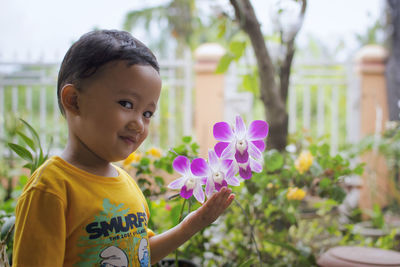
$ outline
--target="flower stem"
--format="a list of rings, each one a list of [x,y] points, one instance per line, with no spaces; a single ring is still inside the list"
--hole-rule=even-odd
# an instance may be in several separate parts
[[[254,230],[253,232],[254,226],[250,223],[250,219],[244,208],[241,205],[236,199],[234,199],[235,203],[239,206],[243,213],[249,226],[250,226],[250,230],[251,238],[254,244],[258,257],[260,266],[262,266],[262,260],[260,251],[259,251],[257,243],[254,234]]]
[[[184,199],[184,201],[181,208],[180,212],[179,221],[178,219],[178,224],[182,221],[183,213],[185,205],[187,201],[187,199]],[[178,267],[178,247],[175,251],[175,266]]]

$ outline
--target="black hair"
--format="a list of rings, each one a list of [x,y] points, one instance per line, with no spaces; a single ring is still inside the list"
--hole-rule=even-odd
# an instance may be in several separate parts
[[[71,46],[67,52],[62,62],[58,75],[57,90],[58,104],[62,114],[65,114],[61,101],[61,90],[67,84],[74,84],[77,89],[81,90],[81,82],[85,79],[92,77],[103,65],[112,61],[121,60],[127,61],[128,66],[137,64],[142,65],[150,65],[159,73],[159,66],[156,58],[149,48],[145,46],[142,42],[135,38],[129,33],[125,31],[113,30],[97,30],[86,33],[80,39]]]

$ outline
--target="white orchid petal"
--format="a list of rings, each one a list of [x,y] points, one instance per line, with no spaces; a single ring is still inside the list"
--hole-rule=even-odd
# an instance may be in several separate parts
[[[253,172],[259,173],[261,172],[263,168],[261,163],[251,158],[250,159],[250,167]]]
[[[258,160],[262,158],[262,154],[260,150],[251,142],[248,142],[248,151],[250,156]]]
[[[246,135],[246,127],[243,120],[240,116],[236,116],[235,133],[236,137],[239,139],[243,139]]]
[[[227,183],[232,186],[239,186],[240,184],[239,178],[238,180],[236,177],[232,176],[233,177],[226,178]]]
[[[236,151],[235,148],[235,147],[234,143],[230,143],[225,149],[222,153],[221,155],[221,159],[233,159]]]
[[[202,187],[200,183],[198,183],[195,187],[193,193],[193,194],[197,200],[201,203],[204,203],[205,197]]]
[[[208,152],[208,156],[209,164],[212,170],[214,170],[218,169],[219,163],[219,159],[215,151],[211,149]]]
[[[185,183],[187,178],[187,177],[182,176],[184,177],[181,177],[171,182],[168,186],[168,188],[173,189],[181,189]]]
[[[211,179],[207,179],[207,182],[205,190],[206,192],[207,198],[210,198],[212,195],[215,189],[215,185],[213,180],[210,178]]]

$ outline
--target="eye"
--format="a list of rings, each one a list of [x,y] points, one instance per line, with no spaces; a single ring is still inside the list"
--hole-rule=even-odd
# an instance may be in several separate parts
[[[130,109],[134,108],[133,107],[133,104],[132,103],[128,101],[122,100],[123,101],[119,101],[118,103],[125,108]]]
[[[143,116],[146,118],[151,118],[153,116],[153,112],[147,111],[143,113]]]

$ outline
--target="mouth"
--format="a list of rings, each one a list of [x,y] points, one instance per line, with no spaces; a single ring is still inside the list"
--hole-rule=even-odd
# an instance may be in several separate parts
[[[125,143],[129,144],[133,144],[137,142],[138,141],[138,137],[128,136],[120,136],[120,137]]]

